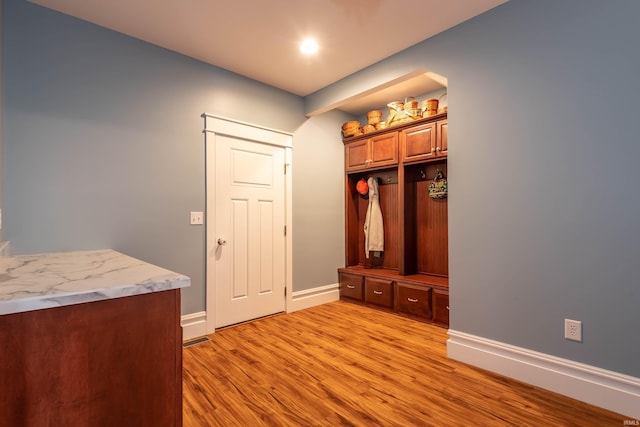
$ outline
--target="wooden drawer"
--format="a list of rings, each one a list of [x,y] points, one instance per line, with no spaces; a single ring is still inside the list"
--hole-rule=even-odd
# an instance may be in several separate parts
[[[432,320],[432,289],[427,287],[398,282],[396,286],[396,311],[407,314],[430,320]]]
[[[388,280],[365,277],[365,303],[374,304],[392,309],[394,308],[393,299],[393,280]]]
[[[433,290],[433,318],[434,322],[447,325],[449,324],[449,296],[448,291],[438,290]]]
[[[361,301],[364,299],[364,288],[363,284],[364,280],[363,276],[346,273],[339,273],[339,281],[340,297],[353,299]]]

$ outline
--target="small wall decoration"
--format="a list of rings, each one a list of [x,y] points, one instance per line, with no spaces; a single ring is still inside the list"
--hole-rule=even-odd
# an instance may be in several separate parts
[[[442,171],[438,169],[434,178],[430,184],[428,188],[429,196],[434,199],[439,199],[446,198],[448,193],[447,188],[447,181]]]

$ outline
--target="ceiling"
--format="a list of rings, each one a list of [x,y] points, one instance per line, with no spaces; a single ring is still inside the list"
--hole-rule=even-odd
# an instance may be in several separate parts
[[[300,96],[306,96],[383,59],[503,3],[508,0],[243,0],[163,0],[29,0],[35,3],[203,61]],[[339,109],[358,115],[374,106],[384,105],[388,100],[404,98],[406,94],[422,94],[446,86],[446,80],[433,79],[421,72],[416,72],[375,91],[346,101]],[[314,37],[321,47],[315,56],[303,56],[299,50],[299,43],[306,37]]]

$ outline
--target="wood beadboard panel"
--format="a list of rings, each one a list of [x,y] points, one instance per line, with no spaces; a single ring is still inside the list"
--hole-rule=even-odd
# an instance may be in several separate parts
[[[379,200],[382,213],[384,228],[384,251],[382,257],[376,257],[371,254],[368,260],[365,255],[364,245],[365,243],[364,224],[369,203],[368,198],[358,197],[357,202],[357,209],[358,221],[357,230],[358,234],[357,238],[358,244],[358,264],[372,267],[381,268],[398,269],[398,254],[399,250],[398,229],[398,205],[396,201],[398,194],[397,172],[395,170],[388,173],[392,182],[387,184],[384,179],[379,179]]]
[[[409,274],[417,273],[417,238],[416,240],[417,233],[416,229],[417,215],[416,209],[410,208],[402,208],[402,220],[399,224],[400,250],[400,273],[404,275]],[[414,202],[416,198],[416,187],[415,183],[419,174],[419,168],[400,168],[399,177],[402,180],[404,189],[399,195],[399,206],[406,207],[414,206]]]
[[[448,276],[448,199],[433,199],[429,197],[428,187],[439,168],[447,176],[447,166],[445,162],[438,162],[423,166],[427,179],[416,182],[416,216],[420,219],[415,226],[419,242],[416,249],[417,271],[418,273]]]
[[[345,182],[345,227],[345,242],[346,254],[345,265],[357,265],[360,259],[359,254],[359,248],[358,241],[359,237],[358,228],[360,214],[359,213],[360,204],[358,202],[360,196],[356,189],[358,178],[355,176],[346,175]]]

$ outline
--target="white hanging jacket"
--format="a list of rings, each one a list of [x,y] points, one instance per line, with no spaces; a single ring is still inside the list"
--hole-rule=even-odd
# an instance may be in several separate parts
[[[384,251],[384,231],[382,213],[379,201],[379,195],[377,178],[370,177],[367,182],[369,189],[369,203],[364,224],[365,242],[365,254],[366,258],[369,258],[369,251]]]

